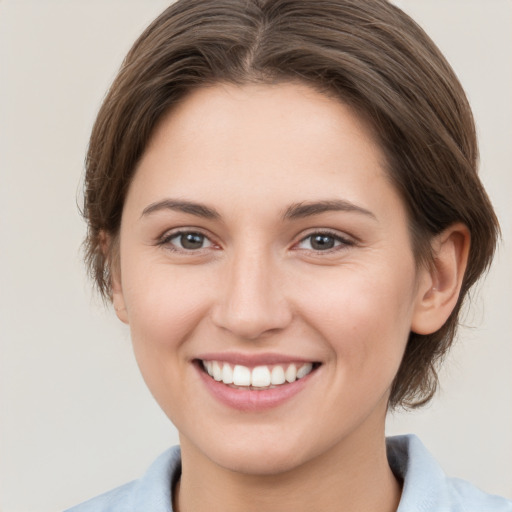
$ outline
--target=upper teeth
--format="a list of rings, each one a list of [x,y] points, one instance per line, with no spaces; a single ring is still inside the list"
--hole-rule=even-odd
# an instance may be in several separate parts
[[[261,388],[283,384],[286,382],[291,383],[305,376],[311,372],[313,368],[313,363],[307,363],[299,365],[293,363],[286,365],[274,365],[270,366],[264,365],[258,366],[251,368],[241,365],[232,365],[226,362],[212,361],[202,361],[203,366],[209,375],[217,381],[221,381],[225,384],[232,384],[236,386],[249,386]]]

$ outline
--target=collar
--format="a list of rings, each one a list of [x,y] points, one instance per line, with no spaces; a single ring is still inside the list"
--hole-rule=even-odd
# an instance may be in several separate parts
[[[486,494],[467,482],[446,477],[441,468],[419,439],[413,435],[388,437],[386,441],[389,464],[395,475],[403,481],[403,492],[397,512],[512,512],[512,501]],[[172,502],[171,491],[181,472],[181,454],[179,446],[175,446],[164,453],[153,463],[144,476],[133,484],[130,502],[130,510],[150,510],[154,512],[172,512]]]

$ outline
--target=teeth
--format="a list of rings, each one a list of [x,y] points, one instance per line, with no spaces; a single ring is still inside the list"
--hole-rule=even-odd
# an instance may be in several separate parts
[[[287,369],[285,373],[285,377],[286,381],[290,383],[294,382],[297,378],[297,370],[295,365],[291,364]]]
[[[216,361],[214,361],[212,366],[213,378],[217,381],[221,381],[222,379],[222,370],[219,363]]]
[[[312,363],[307,363],[300,367],[297,371],[297,379],[301,379],[312,371],[312,367],[313,367]]]
[[[257,366],[252,371],[251,382],[252,386],[257,387],[268,387],[271,383],[271,375],[269,370],[267,366]]]
[[[251,370],[245,366],[235,365],[233,373],[233,384],[240,386],[251,386]]]
[[[234,383],[233,382],[233,370],[231,367],[228,363],[224,363],[222,371],[222,379],[223,383],[228,384]]]
[[[282,384],[286,381],[285,374],[284,370],[282,366],[276,366],[272,369],[271,376],[271,384],[274,385],[278,385]]]
[[[242,365],[235,365],[234,368],[227,362],[212,361],[203,361],[203,367],[209,375],[217,381],[238,386],[261,388],[275,387],[287,383],[291,383],[306,376],[313,370],[313,363],[305,363],[297,368],[297,364],[290,364],[285,367],[282,365],[276,365],[271,367],[264,365],[258,366],[251,369]]]

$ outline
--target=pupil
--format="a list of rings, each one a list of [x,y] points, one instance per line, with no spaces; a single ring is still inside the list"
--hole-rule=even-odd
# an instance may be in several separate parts
[[[189,233],[181,235],[181,243],[183,248],[188,249],[196,249],[201,248],[204,239],[203,235],[196,233]]]
[[[316,235],[312,237],[312,241],[311,244],[314,249],[321,250],[329,249],[334,247],[334,242],[335,244],[334,238],[328,235]]]

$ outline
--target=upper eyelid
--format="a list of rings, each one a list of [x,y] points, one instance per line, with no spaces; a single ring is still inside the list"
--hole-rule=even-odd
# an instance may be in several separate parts
[[[201,235],[207,238],[213,242],[212,237],[208,232],[201,228],[192,227],[188,227],[184,227],[174,228],[165,230],[159,237],[158,235],[158,240],[163,240],[172,238],[182,234],[189,233],[196,233]]]
[[[213,247],[221,245],[210,234],[199,228],[183,227],[179,227],[166,230],[160,235],[156,237],[154,241],[154,245],[158,246],[173,245],[170,241],[183,234],[191,233],[195,233],[205,237],[210,243]],[[189,252],[195,252],[197,253],[203,250],[209,249],[211,247],[205,247]],[[173,250],[182,251],[183,249],[177,247]]]
[[[353,236],[346,233],[339,232],[339,231],[327,228],[313,228],[305,233],[298,235],[295,243],[300,242],[316,234],[331,236],[342,241],[356,243],[357,238]]]

